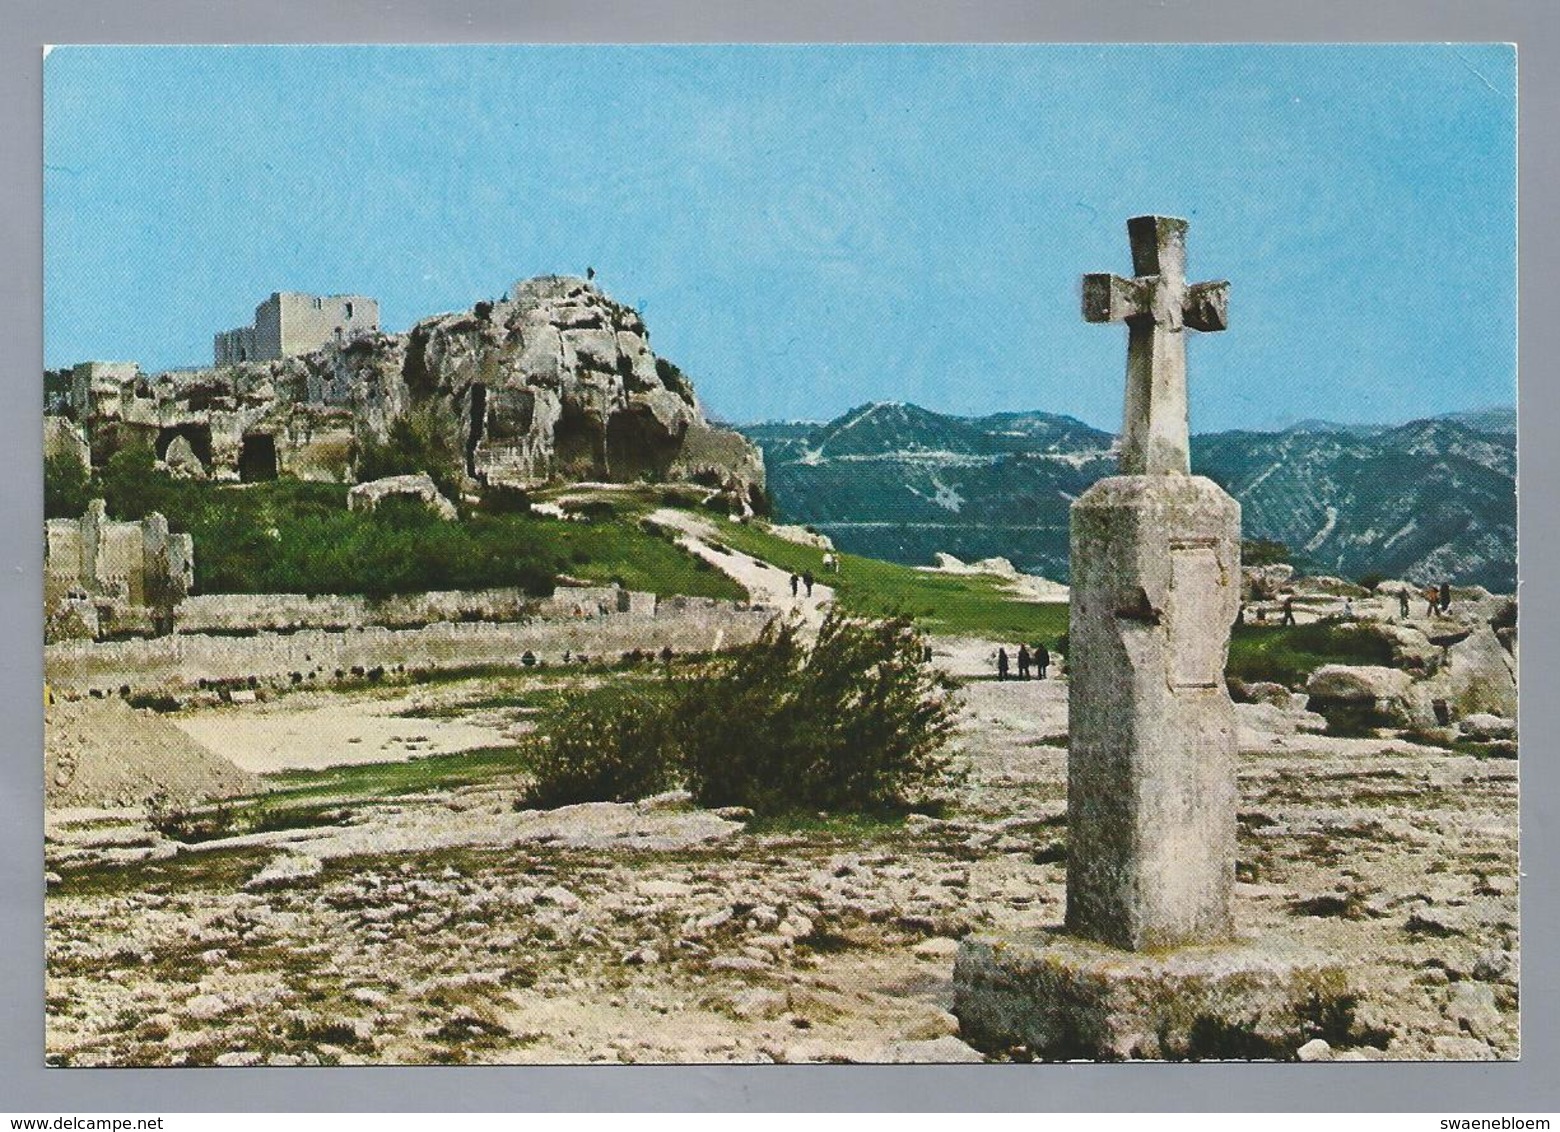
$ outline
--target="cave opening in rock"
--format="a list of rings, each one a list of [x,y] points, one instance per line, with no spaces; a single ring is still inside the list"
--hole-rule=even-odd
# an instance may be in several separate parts
[[[257,482],[275,480],[278,474],[278,465],[275,438],[268,434],[251,434],[243,438],[238,463],[238,469],[241,482]]]
[[[644,478],[658,481],[665,479],[680,448],[681,435],[674,435],[646,409],[628,409],[614,414],[608,421],[606,432],[606,447],[608,472],[612,480],[623,482]]]
[[[465,445],[465,457],[467,474],[476,476],[475,456],[476,451],[483,439],[486,431],[487,393],[486,385],[475,384],[470,388],[467,419],[467,433]]]
[[[212,457],[212,437],[209,425],[185,424],[161,429],[156,437],[155,446],[157,460],[166,459],[168,448],[176,438],[182,437],[190,446],[203,465],[209,468]]]
[[[556,474],[567,480],[583,480],[600,479],[606,475],[605,438],[600,419],[577,406],[565,403],[554,431],[554,453]]]

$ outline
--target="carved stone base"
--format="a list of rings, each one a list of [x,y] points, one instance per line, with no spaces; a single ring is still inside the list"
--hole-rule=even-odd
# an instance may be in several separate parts
[[[1016,1051],[1039,1060],[1142,1060],[1292,1059],[1304,1042],[1348,1028],[1353,1006],[1343,969],[1322,957],[1274,940],[1243,940],[1221,945],[1189,947],[1155,953],[1122,951],[1055,931],[1013,936],[971,936],[963,942],[956,961],[954,1014],[960,1019],[962,1039],[990,1053]]]

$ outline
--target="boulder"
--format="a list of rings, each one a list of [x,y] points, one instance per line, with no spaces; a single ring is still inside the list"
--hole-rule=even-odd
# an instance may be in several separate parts
[[[1422,588],[1411,582],[1393,579],[1395,580],[1384,580],[1376,584],[1374,591],[1377,595],[1395,597],[1402,593],[1406,592],[1412,601],[1422,593]]]
[[[1365,596],[1369,591],[1354,583],[1334,576],[1319,575],[1315,576],[1302,576],[1293,578],[1291,584],[1296,595],[1313,596],[1357,597]]]
[[[1422,673],[1430,672],[1440,663],[1442,652],[1441,647],[1433,643],[1421,629],[1413,626],[1378,620],[1375,624],[1375,631],[1392,644],[1394,666]]]
[[[433,510],[443,520],[453,520],[458,516],[455,506],[441,494],[431,478],[425,472],[412,475],[391,476],[357,485],[348,492],[348,509],[355,511],[374,511],[386,498],[410,498],[419,500]]]
[[[1483,741],[1509,739],[1516,736],[1516,725],[1514,720],[1486,713],[1474,713],[1462,719],[1458,725],[1459,732],[1472,739]]]
[[[1273,597],[1282,590],[1288,587],[1295,574],[1293,566],[1283,563],[1258,566],[1242,566],[1242,595],[1245,600],[1260,600]]]
[[[1426,692],[1432,699],[1444,701],[1451,718],[1464,718],[1470,715],[1485,713],[1506,718],[1515,718],[1517,711],[1517,667],[1515,659],[1487,624],[1479,624],[1463,639],[1447,648],[1443,662],[1438,672],[1425,683]]]
[[[1253,703],[1267,704],[1286,711],[1291,708],[1291,691],[1283,685],[1275,682],[1259,681],[1245,685],[1244,690],[1246,700]]]
[[[1316,669],[1307,680],[1306,691],[1310,697],[1351,703],[1378,702],[1406,697],[1412,682],[1408,674],[1398,669],[1379,666],[1354,666],[1331,664]]]
[[[189,440],[183,436],[177,436],[169,444],[164,457],[164,463],[169,473],[178,478],[205,478],[207,470]]]
[[[102,631],[97,606],[90,600],[78,597],[65,599],[48,612],[45,629],[45,643],[52,643],[69,640],[96,640]]]
[[[1328,718],[1330,724],[1336,724],[1347,718],[1356,725],[1415,727],[1432,726],[1435,722],[1433,705],[1423,686],[1415,684],[1406,672],[1382,666],[1355,666],[1331,664],[1320,667],[1311,674],[1306,687],[1309,709]]]

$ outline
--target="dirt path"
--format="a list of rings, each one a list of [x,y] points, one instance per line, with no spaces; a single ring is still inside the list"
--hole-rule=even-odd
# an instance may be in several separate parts
[[[679,545],[708,562],[747,589],[753,601],[773,606],[787,612],[797,611],[809,625],[821,624],[828,605],[832,605],[835,595],[833,588],[815,581],[810,595],[801,586],[794,597],[791,592],[789,572],[746,554],[729,548],[717,549],[714,544],[719,542],[719,533],[713,526],[685,512],[662,508],[649,515],[652,521],[680,532]]]

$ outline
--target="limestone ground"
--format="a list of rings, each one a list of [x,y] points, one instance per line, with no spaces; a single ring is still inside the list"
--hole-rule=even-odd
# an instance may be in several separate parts
[[[764,825],[696,811],[676,800],[539,813],[514,809],[524,781],[517,774],[390,798],[341,796],[304,825],[179,846],[157,833],[138,810],[55,812],[48,823],[47,1048],[51,1063],[73,1065],[632,1062],[909,1061],[975,1059],[948,1011],[955,940],[974,929],[1021,929],[1060,922],[1065,891],[1065,683],[976,680],[965,686],[959,742],[966,774],[945,817],[876,821],[818,817]],[[1354,1016],[1335,1025],[1334,1049],[1361,1058],[1508,1058],[1518,1055],[1517,765],[1396,741],[1311,735],[1303,714],[1243,704],[1238,921],[1246,933],[1282,933],[1347,960],[1362,998]],[[474,680],[419,695],[428,726],[468,714],[490,730],[516,726]],[[981,644],[938,642],[939,654],[979,667]],[[333,701],[361,713],[366,693],[340,694]],[[990,1059],[1023,1058],[1024,1051],[987,1050]]]

